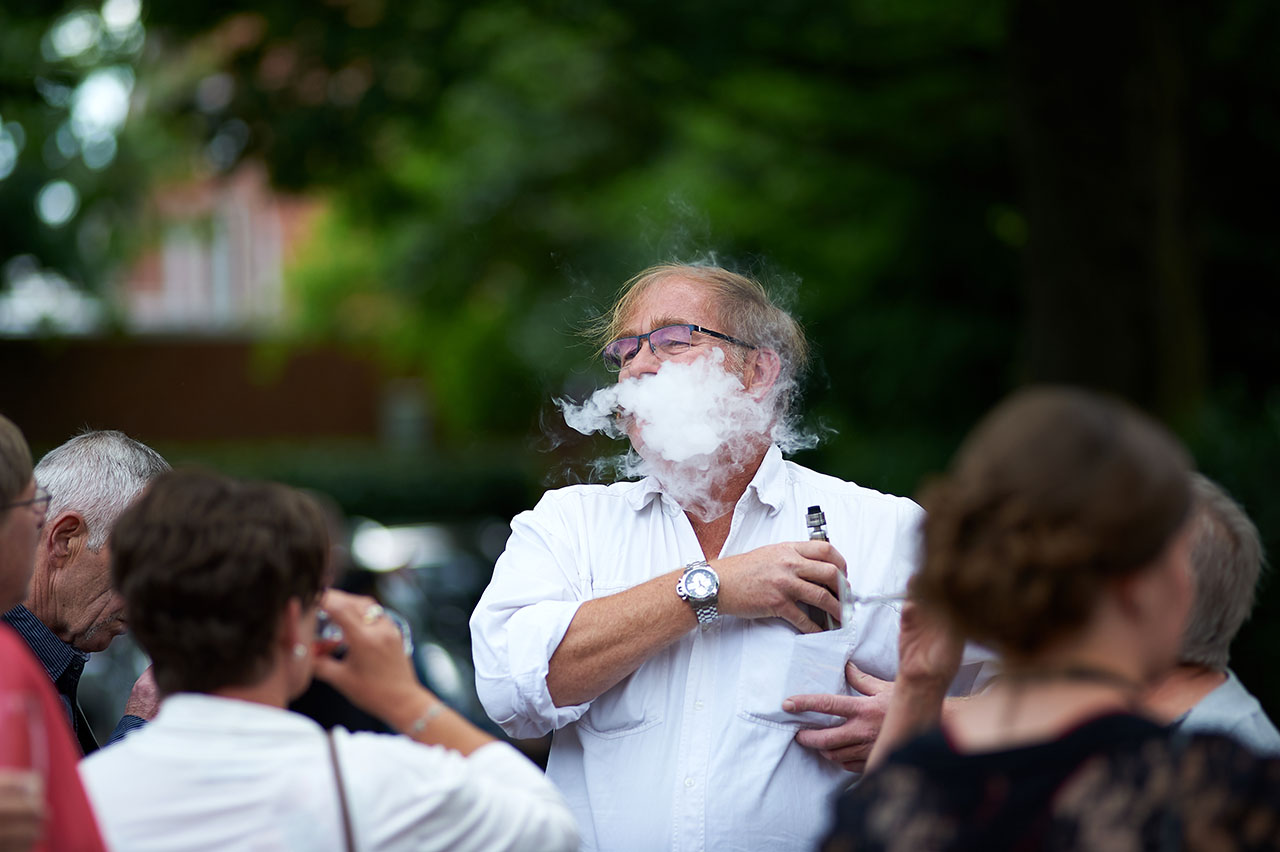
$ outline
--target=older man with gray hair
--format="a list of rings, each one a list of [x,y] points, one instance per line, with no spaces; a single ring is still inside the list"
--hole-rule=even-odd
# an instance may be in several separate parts
[[[1226,733],[1260,754],[1280,755],[1280,734],[1260,705],[1228,666],[1230,644],[1251,612],[1264,557],[1258,531],[1243,509],[1222,488],[1201,474],[1193,474],[1192,481],[1195,506],[1192,558],[1195,598],[1184,637],[1180,664],[1148,694],[1148,703],[1157,713],[1188,732]]]
[[[99,747],[77,702],[78,683],[90,653],[105,650],[116,635],[125,632],[123,601],[111,584],[109,535],[118,517],[141,494],[152,478],[169,469],[168,463],[152,449],[118,431],[90,431],[77,436],[47,454],[34,469],[35,481],[52,496],[37,548],[35,567],[25,601],[4,614],[3,619],[25,640],[54,683],[84,754]],[[145,673],[135,691],[146,692],[150,684]],[[140,713],[136,701],[132,712]]]

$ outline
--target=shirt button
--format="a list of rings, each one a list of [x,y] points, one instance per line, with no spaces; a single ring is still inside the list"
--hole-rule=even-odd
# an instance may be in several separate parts
[[[700,711],[704,709],[704,702],[700,700],[695,702],[694,707],[695,710]]]
[[[695,781],[691,778],[686,778],[684,782],[686,788],[693,788]]]

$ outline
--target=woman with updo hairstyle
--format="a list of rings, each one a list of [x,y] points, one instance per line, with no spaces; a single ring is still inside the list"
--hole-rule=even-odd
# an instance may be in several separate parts
[[[1078,630],[1087,620],[1106,584],[1141,572],[1171,547],[1189,515],[1192,502],[1187,454],[1166,431],[1124,407],[1079,391],[1031,391],[1014,397],[983,422],[961,449],[951,474],[933,483],[920,497],[927,514],[923,526],[923,565],[914,581],[917,598],[945,614],[964,635],[1000,653],[1007,669],[1016,669],[1023,659],[1039,657],[1047,647]],[[1170,610],[1162,620],[1167,624],[1181,620]],[[1162,657],[1152,662],[1162,671],[1168,662]],[[1126,672],[1127,677],[1146,677],[1146,672]]]
[[[1227,737],[1178,735],[1149,717],[1140,703],[1144,690],[1176,663],[1190,606],[1190,466],[1187,454],[1166,430],[1121,402],[1075,388],[1034,388],[1015,394],[986,417],[963,444],[948,472],[923,490],[922,561],[901,620],[899,678],[865,779],[837,801],[835,826],[823,850],[1157,850],[1280,849],[1280,761],[1261,760]],[[1000,654],[1001,672],[983,693],[941,706],[965,640],[985,645]]]

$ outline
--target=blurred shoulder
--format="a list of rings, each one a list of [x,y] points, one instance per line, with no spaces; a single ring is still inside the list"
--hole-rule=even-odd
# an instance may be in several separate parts
[[[647,479],[606,484],[576,484],[546,491],[533,508],[517,515],[516,520],[604,513],[619,513],[636,510],[647,500]]]
[[[589,502],[599,500],[609,500],[626,499],[645,487],[645,480],[615,482],[610,484],[592,483],[575,484],[547,490],[535,506],[550,505],[561,505],[578,502]]]
[[[147,732],[143,729],[118,742],[102,748],[82,758],[77,765],[81,780],[91,799],[100,800],[111,800],[121,795],[120,780],[139,768],[137,751],[138,739]]]
[[[349,731],[339,726],[332,729],[332,735],[343,760],[350,758],[361,763],[367,761],[373,774],[384,774],[389,771],[388,767],[393,764],[410,767],[434,766],[436,771],[450,764],[465,762],[465,758],[459,753],[440,746],[419,743],[404,735],[364,731]]]
[[[1243,839],[1241,833],[1262,820],[1270,822],[1274,845],[1264,848],[1280,848],[1280,823],[1275,808],[1280,799],[1280,760],[1260,757],[1229,736],[1214,734],[1179,734],[1163,728],[1160,733],[1146,736],[1104,751],[1083,762],[1061,790],[1056,800],[1056,818],[1073,820],[1103,834],[1143,831],[1172,818],[1180,819],[1185,835]],[[1107,809],[1107,802],[1129,801],[1123,813]],[[1250,848],[1232,845],[1225,848]]]

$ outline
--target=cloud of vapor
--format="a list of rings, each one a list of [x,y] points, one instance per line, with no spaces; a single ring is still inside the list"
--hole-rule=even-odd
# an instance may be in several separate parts
[[[786,453],[816,445],[816,435],[798,430],[789,418],[777,416],[778,387],[760,401],[747,393],[738,377],[724,368],[724,353],[717,347],[705,357],[686,362],[666,361],[655,374],[632,378],[598,390],[581,403],[556,399],[568,426],[585,435],[599,432],[615,439],[630,438],[634,450],[597,465],[601,471],[610,471],[623,478],[653,475],[682,508],[707,522],[733,509],[732,501],[724,498],[724,486],[755,460],[764,440],[779,444]]]

